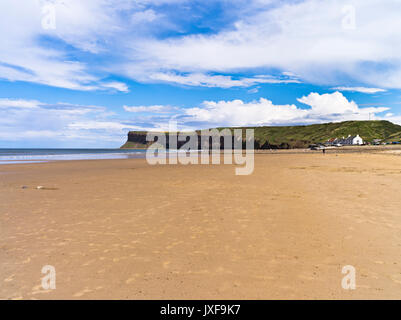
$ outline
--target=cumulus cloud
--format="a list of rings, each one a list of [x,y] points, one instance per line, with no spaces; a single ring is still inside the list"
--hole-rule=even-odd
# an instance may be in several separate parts
[[[377,114],[387,110],[390,108],[382,107],[360,108],[354,101],[350,101],[339,92],[329,94],[325,94],[311,93],[307,96],[296,99],[300,102],[309,106],[309,108],[300,108],[293,104],[289,105],[275,105],[269,100],[262,98],[256,101],[246,103],[241,100],[223,101],[216,102],[212,101],[205,101],[200,107],[192,108],[185,110],[185,117],[179,118],[185,123],[190,123],[211,126],[251,126],[270,125],[299,124],[318,123],[330,121],[359,120],[368,120],[369,114],[373,117]]]
[[[349,101],[339,92],[335,92],[331,94],[325,94],[311,93],[307,96],[302,97],[297,99],[298,101],[311,107],[310,111],[315,114],[319,115],[332,114],[337,114],[356,113],[360,111],[357,105],[354,101]]]
[[[311,93],[307,96],[297,99],[298,101],[311,107],[310,112],[310,116],[315,117],[322,120],[331,118],[341,120],[368,120],[367,116],[374,115],[391,109],[387,107],[380,107],[360,108],[354,101],[350,101],[338,91],[331,94],[325,94]]]
[[[262,98],[260,100],[248,103],[244,103],[242,100],[222,101],[217,102],[211,101],[206,101],[199,107],[189,109],[184,112],[188,117],[184,119],[189,122],[196,122],[209,124],[230,126],[265,125],[273,123],[284,123],[298,119],[300,120],[304,118],[306,114],[305,110],[299,109],[294,105],[275,105],[269,100]]]

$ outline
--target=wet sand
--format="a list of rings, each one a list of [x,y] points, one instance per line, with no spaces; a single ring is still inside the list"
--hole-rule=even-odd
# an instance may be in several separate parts
[[[255,154],[255,172],[249,176],[235,176],[233,165],[181,165],[149,166],[144,159],[120,160],[71,161],[29,164],[0,165],[0,299],[294,299],[401,299],[401,156],[396,154]],[[341,287],[342,269],[346,264],[356,267],[356,290],[345,290]],[[53,265],[56,270],[56,290],[44,290],[41,286],[43,265]]]

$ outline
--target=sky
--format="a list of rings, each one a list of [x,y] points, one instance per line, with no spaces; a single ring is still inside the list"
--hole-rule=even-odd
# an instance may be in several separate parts
[[[129,130],[166,130],[171,120],[176,121],[180,130],[189,130],[227,126],[295,125],[353,120],[388,120],[401,125],[401,1],[395,0],[157,0],[0,0],[0,148],[117,148],[123,144]]]

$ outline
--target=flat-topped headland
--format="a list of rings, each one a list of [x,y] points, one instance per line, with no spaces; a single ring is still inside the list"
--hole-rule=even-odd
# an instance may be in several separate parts
[[[270,126],[235,128],[217,128],[218,130],[227,129],[232,131],[235,129],[254,129],[255,145],[255,149],[265,150],[270,149],[299,149],[306,148],[312,144],[322,144],[332,139],[359,135],[365,143],[373,144],[378,142],[383,143],[401,142],[401,126],[382,120],[384,121],[349,121],[332,123],[292,126]],[[143,131],[129,131],[127,142],[120,148],[130,148],[139,149],[146,148],[152,143],[146,140],[147,132]],[[199,149],[203,148],[199,137],[198,145]],[[221,148],[223,148],[224,138],[220,139]],[[187,142],[178,142],[178,148]],[[194,131],[199,135],[199,131]],[[169,147],[167,138],[167,148]]]

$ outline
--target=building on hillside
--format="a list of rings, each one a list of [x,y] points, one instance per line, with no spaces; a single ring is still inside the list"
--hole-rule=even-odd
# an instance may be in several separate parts
[[[349,135],[347,138],[343,137],[342,139],[334,138],[330,139],[325,143],[328,145],[361,145],[364,143],[362,138],[358,135],[354,136]]]

